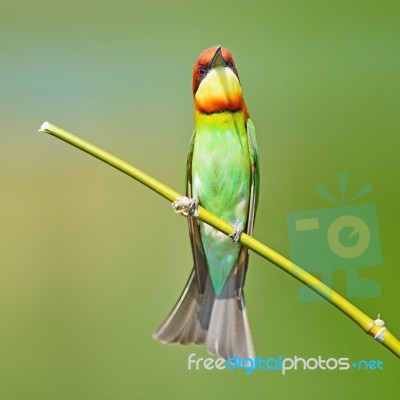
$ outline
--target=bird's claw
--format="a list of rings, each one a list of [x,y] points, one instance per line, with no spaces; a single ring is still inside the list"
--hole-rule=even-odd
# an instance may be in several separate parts
[[[198,215],[198,209],[199,201],[196,195],[192,198],[189,198],[185,196],[179,198],[171,204],[175,212],[181,215],[186,217],[191,216],[197,217]]]
[[[232,238],[233,243],[238,243],[240,239],[240,237],[244,230],[243,229],[240,224],[236,224],[234,225],[235,229],[234,232],[229,235],[230,238]]]

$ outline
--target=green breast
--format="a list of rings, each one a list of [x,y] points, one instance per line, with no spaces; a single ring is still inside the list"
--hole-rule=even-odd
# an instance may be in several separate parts
[[[250,191],[250,160],[244,116],[240,113],[226,113],[202,115],[196,120],[196,133],[193,152],[192,167],[192,182],[193,194],[198,196],[201,205],[224,220],[234,225],[239,224],[244,228],[247,221]],[[236,261],[240,247],[240,244],[234,244],[231,239],[208,225],[202,223],[201,230],[202,241],[212,281],[215,291],[219,294]]]

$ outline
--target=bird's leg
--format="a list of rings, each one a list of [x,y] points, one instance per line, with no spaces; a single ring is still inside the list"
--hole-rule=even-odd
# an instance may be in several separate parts
[[[192,216],[197,217],[198,215],[198,210],[199,200],[197,196],[192,197],[194,198],[189,198],[185,196],[179,198],[171,204],[175,212],[181,215],[186,217],[188,216]]]
[[[235,229],[234,232],[229,235],[230,239],[231,237],[234,244],[235,243],[239,242],[241,234],[242,234],[244,230],[239,222],[234,225]]]

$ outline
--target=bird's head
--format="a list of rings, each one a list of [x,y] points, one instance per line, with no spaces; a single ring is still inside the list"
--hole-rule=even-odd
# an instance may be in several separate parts
[[[247,110],[243,99],[242,92],[237,70],[230,51],[218,45],[207,49],[202,52],[196,61],[193,72],[193,93],[195,101],[195,107],[197,111],[208,114],[225,111],[236,111],[243,110],[247,115]]]

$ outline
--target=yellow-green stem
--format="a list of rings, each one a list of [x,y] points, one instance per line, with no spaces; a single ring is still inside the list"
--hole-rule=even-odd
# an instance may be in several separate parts
[[[380,333],[378,341],[385,346],[396,355],[400,358],[400,342],[386,329],[382,329],[381,325],[375,325],[374,320],[370,318],[347,300],[310,274],[275,251],[248,235],[243,233],[240,238],[240,243],[274,264],[303,283],[330,302],[355,322],[368,334],[375,338],[378,333]],[[164,197],[171,202],[175,201],[183,195],[175,191],[129,164],[123,161],[104,150],[46,121],[41,127],[39,131],[50,134],[82,150],[137,180]],[[197,218],[202,221],[212,226],[227,235],[231,234],[236,230],[233,226],[220,219],[208,211],[204,207],[199,206]]]

